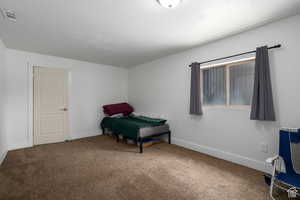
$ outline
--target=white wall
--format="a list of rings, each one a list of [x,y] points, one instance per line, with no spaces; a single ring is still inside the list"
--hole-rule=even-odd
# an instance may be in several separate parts
[[[293,17],[224,39],[193,49],[132,68],[129,72],[129,102],[136,108],[137,112],[154,113],[167,116],[172,130],[174,143],[180,145],[261,170],[267,170],[264,161],[267,157],[274,155],[277,151],[278,135],[278,128],[281,126],[300,127],[300,111],[299,107],[300,97],[300,86],[299,81],[300,67],[299,63],[300,41],[300,15]],[[237,53],[252,50],[257,46],[266,45],[274,45],[279,43],[284,46],[280,49],[270,50],[270,59],[274,97],[278,122],[265,122],[253,121],[249,120],[250,110],[204,109],[203,117],[189,116],[190,70],[188,65],[195,61],[201,61],[226,56]],[[266,143],[270,149],[268,153],[261,152],[261,143]]]
[[[103,116],[101,106],[105,104],[127,101],[128,89],[128,70],[121,68],[84,62],[68,59],[9,49],[6,50],[6,81],[7,101],[5,113],[6,113],[6,124],[5,129],[8,136],[8,146],[10,150],[25,147],[32,146],[32,141],[31,118],[30,114],[32,109],[30,106],[32,99],[29,95],[32,87],[32,80],[29,75],[32,66],[51,67],[61,67],[69,69],[71,77],[70,84],[70,102],[69,107],[71,139],[92,136],[100,133],[100,130],[98,129],[99,121]]]
[[[0,38],[0,166],[4,159],[7,152],[6,136],[4,130],[4,112],[5,94],[4,86],[5,80],[4,81],[5,66],[5,54],[6,48]]]

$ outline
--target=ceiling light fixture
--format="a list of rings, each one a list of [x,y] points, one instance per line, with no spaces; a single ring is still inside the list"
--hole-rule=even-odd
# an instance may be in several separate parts
[[[179,2],[180,4],[181,0],[157,0],[160,5],[166,8],[174,8],[179,5]]]

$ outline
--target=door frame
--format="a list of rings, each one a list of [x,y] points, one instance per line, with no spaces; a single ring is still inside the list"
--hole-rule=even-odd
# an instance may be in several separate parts
[[[43,67],[43,65],[38,65],[27,62],[27,86],[28,90],[27,95],[27,114],[28,112],[27,122],[28,126],[27,127],[27,136],[28,144],[29,148],[34,146],[34,67]],[[62,68],[67,71],[68,75],[68,124],[66,136],[66,140],[71,140],[70,129],[71,125],[70,118],[70,113],[71,109],[70,102],[71,94],[70,96],[71,80],[71,74],[69,69],[67,68]],[[59,67],[53,67],[54,68],[61,68]],[[48,68],[52,68],[52,67],[48,67]]]

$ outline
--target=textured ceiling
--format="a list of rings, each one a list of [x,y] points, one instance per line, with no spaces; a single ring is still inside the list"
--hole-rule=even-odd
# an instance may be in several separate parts
[[[167,9],[162,7],[154,0],[41,0],[0,0],[0,8],[15,10],[17,17],[17,23],[10,22],[0,17],[0,36],[7,47],[17,49],[99,63],[124,67],[133,66],[147,62],[224,37],[244,31],[251,28],[289,16],[298,14],[300,10],[300,0],[199,0],[184,0],[176,9]]]

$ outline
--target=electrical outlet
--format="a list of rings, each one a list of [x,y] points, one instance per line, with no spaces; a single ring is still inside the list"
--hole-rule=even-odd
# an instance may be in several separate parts
[[[260,145],[261,148],[261,152],[266,153],[268,153],[268,145],[265,143],[261,143],[261,147]]]

